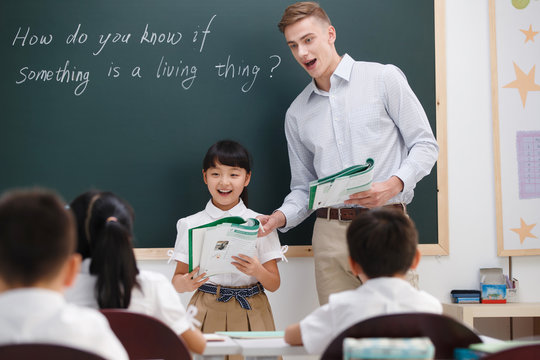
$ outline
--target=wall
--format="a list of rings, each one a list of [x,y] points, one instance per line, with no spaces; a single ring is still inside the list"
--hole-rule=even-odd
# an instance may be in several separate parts
[[[425,256],[419,265],[420,287],[445,302],[449,302],[449,290],[461,288],[478,288],[478,269],[482,267],[503,267],[508,273],[508,257],[497,257],[494,188],[493,150],[492,139],[488,1],[446,0],[447,54],[448,147],[450,256]],[[291,258],[288,263],[279,264],[283,285],[270,299],[278,328],[282,329],[288,324],[299,320],[317,306],[313,275],[313,258]],[[540,302],[540,288],[537,283],[540,270],[540,256],[513,257],[513,274],[520,282],[519,301]],[[174,266],[159,262],[141,261],[141,268],[149,268],[171,274]],[[501,322],[478,324],[482,328],[504,327]],[[186,302],[190,296],[182,295]]]

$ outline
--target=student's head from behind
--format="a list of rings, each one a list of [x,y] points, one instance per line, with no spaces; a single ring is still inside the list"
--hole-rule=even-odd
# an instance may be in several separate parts
[[[323,77],[329,79],[331,75],[339,63],[340,58],[335,48],[336,31],[325,11],[316,2],[298,2],[287,7],[278,25],[278,27],[284,35],[288,45],[295,59],[308,73],[313,79],[317,80]]]
[[[78,271],[80,262],[80,256],[75,254],[75,224],[72,213],[65,206],[62,200],[53,192],[39,189],[7,191],[0,199],[0,278],[5,288],[28,287],[35,286],[49,288],[60,291],[62,287],[71,285]]]
[[[224,211],[232,208],[238,204],[241,197],[246,206],[248,205],[247,188],[251,178],[251,158],[247,149],[237,142],[229,140],[221,140],[211,146],[208,150],[203,161],[203,178],[212,197],[212,201],[214,205]]]
[[[132,288],[137,285],[136,277],[139,271],[137,267],[132,245],[134,212],[128,203],[111,192],[92,190],[82,194],[73,200],[70,206],[76,218],[78,238],[78,250],[84,258],[91,258],[90,267],[90,273],[97,276],[96,293],[98,304],[101,308],[128,308],[130,301]]]
[[[360,276],[363,281],[372,278],[382,277],[405,276],[408,270],[417,266],[420,256],[417,245],[418,241],[418,234],[415,226],[408,216],[401,211],[383,208],[362,212],[358,217],[353,220],[347,231],[347,240],[353,273]]]

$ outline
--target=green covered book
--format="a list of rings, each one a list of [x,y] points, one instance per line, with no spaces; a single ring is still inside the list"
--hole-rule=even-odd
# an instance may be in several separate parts
[[[256,244],[259,225],[259,221],[253,218],[245,219],[241,217],[226,217],[213,222],[195,227],[188,230],[189,270],[190,272],[200,265],[199,274],[204,273],[208,276],[225,273],[240,273],[235,266],[230,263],[234,261],[231,256],[236,256],[242,254],[252,257],[256,255]]]
[[[341,171],[326,177],[310,182],[309,187],[309,209],[316,209],[340,204],[347,200],[351,194],[368,190],[371,188],[373,178],[374,160],[368,157],[365,164],[355,165],[347,168]]]

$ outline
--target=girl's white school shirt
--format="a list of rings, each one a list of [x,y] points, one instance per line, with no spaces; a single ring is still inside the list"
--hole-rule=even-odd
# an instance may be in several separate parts
[[[175,331],[175,333],[180,335],[191,327],[191,320],[180,300],[176,291],[169,280],[163,274],[151,271],[146,271],[142,270],[137,276],[137,280],[141,288],[134,287],[132,291],[130,304],[127,310],[148,315],[157,318],[166,324]],[[95,289],[97,276],[90,274],[90,267],[91,259],[87,258],[82,263],[80,272],[73,286],[65,290],[65,296],[67,301],[78,305],[99,309],[95,293]]]
[[[225,217],[234,216],[238,216],[245,219],[250,218],[254,218],[260,214],[248,209],[240,198],[240,203],[226,212],[216,207],[210,199],[204,210],[190,216],[180,219],[177,223],[177,235],[173,257],[174,260],[189,264],[188,256],[189,252],[188,247],[188,229],[209,223]],[[263,264],[274,259],[281,259],[282,255],[280,242],[276,231],[274,231],[268,235],[257,239],[257,256],[261,264]],[[208,282],[213,284],[225,286],[245,286],[257,283],[257,279],[255,277],[243,274],[230,273],[232,274],[220,274],[211,276]]]
[[[42,343],[62,345],[97,354],[105,359],[116,360],[127,360],[128,356],[124,348],[111,329],[107,320],[101,313],[95,310],[67,303],[61,293],[43,288],[34,288],[30,287],[10,290],[0,293],[0,344]]]

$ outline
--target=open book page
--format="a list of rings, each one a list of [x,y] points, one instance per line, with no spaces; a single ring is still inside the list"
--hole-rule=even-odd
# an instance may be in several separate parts
[[[227,217],[215,221],[210,223],[205,224],[189,229],[188,233],[189,267],[190,272],[198,266],[199,266],[204,243],[205,235],[206,231],[211,228],[223,223],[228,223],[241,224],[246,223],[244,219],[240,217]]]
[[[243,254],[251,257],[256,256],[257,252],[256,246],[259,223],[257,219],[249,219],[240,224],[223,222],[214,226],[206,227],[197,231],[200,236],[192,237],[192,241],[198,241],[201,249],[192,253],[190,257],[194,259],[198,257],[198,262],[192,261],[196,268],[195,262],[200,265],[199,273],[205,273],[209,276],[225,273],[242,273],[235,266],[230,263],[235,260],[231,257]]]
[[[312,182],[310,184],[310,194],[309,205],[310,209],[315,209],[341,204],[352,194],[370,189],[373,177],[373,167],[374,163],[372,159],[367,159],[366,164],[353,166],[335,174]]]

